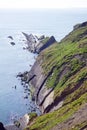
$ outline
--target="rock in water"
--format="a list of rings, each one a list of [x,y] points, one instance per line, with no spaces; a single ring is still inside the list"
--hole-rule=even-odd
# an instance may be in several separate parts
[[[14,42],[10,42],[10,43],[13,47],[15,44]]]
[[[13,40],[13,37],[12,36],[8,36],[9,39]]]

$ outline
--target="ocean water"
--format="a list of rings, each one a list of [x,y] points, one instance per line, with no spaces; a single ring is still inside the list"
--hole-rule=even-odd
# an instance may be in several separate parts
[[[16,77],[19,72],[23,72],[30,69],[29,63],[30,64],[32,65],[34,63],[35,59],[34,60],[35,55],[30,53],[26,50],[23,50],[23,47],[25,47],[25,45],[22,40],[23,39],[22,34],[17,34],[13,32],[12,37],[13,35],[14,40],[13,41],[15,42],[15,46],[13,46],[9,43],[12,41],[6,37],[10,34],[8,34],[3,37],[0,38],[0,122],[1,120],[4,124],[8,124],[13,122],[15,118],[16,119],[17,119],[24,115],[26,113],[28,113],[35,108],[34,104],[31,100],[30,95],[29,96],[27,91],[25,94],[25,90],[24,88],[21,84],[21,82],[19,78],[16,78]],[[27,94],[29,97],[29,99],[24,99],[24,98]],[[16,90],[15,88],[16,85]]]
[[[23,99],[26,95],[25,91],[22,85],[20,80],[16,78],[16,76],[19,72],[23,72],[30,69],[29,63],[30,64],[34,65],[33,64],[35,61],[34,56],[35,58],[35,54],[33,54],[27,51],[28,50],[23,50],[24,45],[25,47],[24,39],[25,39],[21,32],[24,32],[29,34],[32,33],[38,35],[44,34],[45,35],[49,36],[54,35],[55,37],[58,41],[60,40],[68,33],[73,29],[73,25],[86,21],[87,21],[87,9],[59,9],[61,10],[55,9],[54,10],[48,9],[33,9],[29,10],[0,10],[0,121],[1,121],[5,124],[13,123],[12,122],[14,118],[18,118],[22,116],[27,112],[29,112],[36,107],[29,96],[29,99]],[[16,45],[14,46],[10,45],[11,39],[8,38],[9,35],[12,36]],[[17,88],[15,90],[15,86],[16,84]]]

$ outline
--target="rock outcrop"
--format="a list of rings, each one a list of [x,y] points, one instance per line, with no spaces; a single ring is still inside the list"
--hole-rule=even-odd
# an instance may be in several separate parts
[[[87,22],[83,22],[83,23],[76,24],[73,28],[74,30],[79,28],[87,26]]]
[[[55,36],[47,37],[46,37],[43,35],[39,37],[38,37],[35,35],[31,34],[29,35],[23,32],[22,32],[26,39],[27,49],[31,52],[35,53],[39,53],[43,50],[47,48],[56,42],[55,38],[53,37]]]

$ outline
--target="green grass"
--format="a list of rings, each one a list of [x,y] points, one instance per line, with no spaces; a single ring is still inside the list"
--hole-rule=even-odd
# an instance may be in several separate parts
[[[84,59],[83,59],[85,55],[85,59],[86,59],[87,55],[87,39],[83,40],[82,39],[78,42],[74,42],[73,44],[72,40],[68,42],[67,43],[66,37],[62,42],[50,47],[43,52],[40,56],[40,57],[38,58],[43,59],[42,67],[45,75],[47,75],[51,70],[53,66],[56,66],[53,72],[48,79],[46,83],[47,88],[51,88],[51,87],[55,88],[55,91],[58,90],[55,94],[56,94],[55,97],[58,96],[58,92],[59,90],[60,92],[60,87],[62,88],[64,85],[69,79],[69,78],[73,76],[79,71],[86,65],[86,63]],[[82,31],[87,30],[87,28],[82,28],[82,30],[81,28],[79,33],[79,30],[77,30],[75,32],[76,34],[75,34],[72,32],[68,37],[69,40],[72,37],[70,36],[75,37],[71,35],[75,35],[78,34],[81,35]],[[61,79],[60,78],[61,72],[66,69],[64,68],[67,68],[67,70],[66,74],[63,75]],[[83,45],[84,46],[79,47],[82,43]],[[85,42],[85,47],[84,45]],[[81,58],[78,58],[79,57]]]
[[[79,130],[86,126],[87,126],[87,121],[85,121],[80,124],[75,125],[74,128],[70,129],[73,130]]]
[[[64,106],[58,110],[51,113],[46,114],[41,116],[37,118],[36,119],[34,123],[30,126],[26,127],[29,128],[29,130],[41,130],[39,129],[44,130],[50,130],[52,128],[56,125],[62,122],[63,122],[71,117],[74,113],[80,109],[81,105],[87,102],[87,93],[84,94],[78,99],[73,102],[72,103],[65,106]]]
[[[80,109],[83,104],[87,103],[87,32],[87,26],[85,27],[79,28],[73,31],[62,40],[61,41],[60,43],[57,43],[50,47],[46,49],[39,55],[38,60],[43,60],[43,63],[42,61],[41,65],[43,69],[43,73],[44,75],[48,75],[49,71],[50,73],[52,69],[54,66],[54,68],[51,74],[48,78],[46,82],[46,86],[49,90],[49,88],[54,88],[54,103],[55,101],[55,100],[62,96],[64,96],[64,100],[63,105],[60,109],[50,113],[45,114],[39,117],[37,117],[33,124],[29,126],[28,127],[29,130],[49,130],[55,126],[56,125],[65,121],[71,117],[74,113]],[[79,130],[79,128],[81,128],[86,124],[82,122],[82,124],[80,125],[75,126],[72,130]]]
[[[49,37],[46,37],[41,41],[44,45],[49,39]]]
[[[85,80],[85,79],[87,76],[87,67],[85,67],[82,69],[77,73],[69,78],[68,79],[65,84],[64,83],[62,87],[61,84],[61,82],[63,82],[62,80],[60,83],[60,85],[59,83],[57,87],[56,85],[55,92],[54,98],[55,97],[54,99],[61,95],[61,93],[67,92],[68,94],[70,90],[76,86],[79,82],[79,81],[84,80]]]
[[[29,121],[31,121],[35,118],[37,117],[37,113],[34,112],[32,113],[27,114],[29,115]]]

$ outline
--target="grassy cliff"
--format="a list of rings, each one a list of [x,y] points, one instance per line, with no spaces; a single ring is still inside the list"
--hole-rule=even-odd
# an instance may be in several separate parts
[[[64,38],[58,43],[55,44],[46,49],[42,52],[40,54],[38,58],[38,60],[42,60],[41,66],[43,69],[43,74],[46,75],[50,74],[47,79],[45,83],[47,88],[48,89],[52,88],[54,92],[53,100],[52,104],[48,105],[48,106],[45,111],[46,114],[44,114],[38,117],[34,120],[32,124],[31,124],[25,129],[30,130],[78,130],[82,130],[87,127],[87,112],[86,108],[87,104],[87,26],[86,21],[84,25],[84,23],[80,24],[74,27],[76,28],[71,32]],[[51,109],[55,106],[57,106],[60,101],[63,101],[62,106],[58,109],[55,110],[51,112]]]

